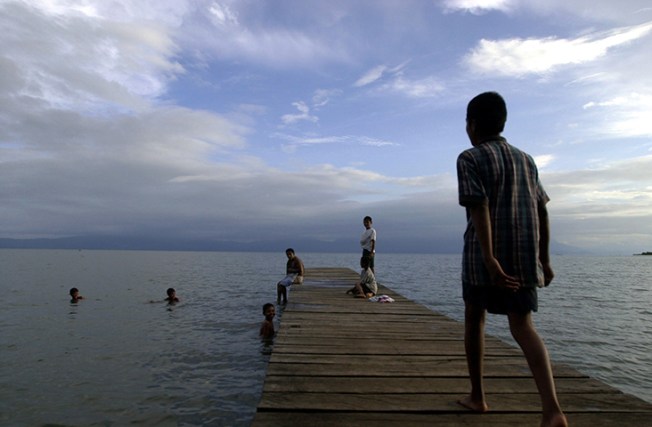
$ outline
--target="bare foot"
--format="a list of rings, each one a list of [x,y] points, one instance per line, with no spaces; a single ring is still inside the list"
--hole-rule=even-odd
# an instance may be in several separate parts
[[[483,413],[488,411],[488,405],[483,401],[476,401],[472,399],[470,395],[464,398],[459,400],[457,403],[466,408],[474,412],[479,413]]]
[[[540,425],[542,427],[569,427],[565,415],[562,413],[558,413],[548,417],[544,417]]]

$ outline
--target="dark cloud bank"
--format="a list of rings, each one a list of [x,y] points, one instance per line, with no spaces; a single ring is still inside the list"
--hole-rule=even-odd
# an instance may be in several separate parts
[[[44,249],[93,250],[137,250],[170,251],[201,251],[270,252],[281,251],[290,246],[301,252],[354,253],[359,251],[358,244],[355,239],[342,239],[327,241],[304,239],[275,240],[243,242],[226,241],[173,239],[152,237],[113,237],[80,236],[74,237],[43,239],[18,239],[0,238],[0,249]],[[423,253],[442,254],[461,253],[462,247],[462,242],[461,238],[427,239],[410,239],[390,238],[382,241],[382,253]],[[588,251],[553,241],[551,245],[551,253],[556,254],[588,254]]]

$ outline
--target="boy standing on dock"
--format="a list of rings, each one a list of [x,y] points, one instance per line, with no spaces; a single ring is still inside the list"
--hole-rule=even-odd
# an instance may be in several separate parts
[[[547,286],[554,276],[549,257],[549,226],[546,205],[549,199],[539,180],[536,165],[529,155],[512,146],[501,135],[508,114],[503,98],[496,92],[485,92],[473,98],[467,106],[466,131],[473,147],[462,152],[457,160],[459,203],[466,208],[467,224],[464,241],[462,282],[465,307],[465,347],[471,386],[471,393],[458,403],[475,412],[485,412],[489,409],[485,399],[483,380],[484,332],[486,312],[507,315],[511,333],[523,351],[534,378],[541,398],[543,415],[541,426],[568,426],[558,401],[550,361],[545,345],[534,328],[531,312],[537,310],[537,287]]]
[[[368,259],[369,263],[369,267],[373,273],[375,272],[374,267],[374,263],[376,243],[376,230],[372,227],[373,221],[370,216],[365,216],[363,219],[363,223],[365,230],[362,234],[360,240],[360,244],[362,248],[362,257]]]

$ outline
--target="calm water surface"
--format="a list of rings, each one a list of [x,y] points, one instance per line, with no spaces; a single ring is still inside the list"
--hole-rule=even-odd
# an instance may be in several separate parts
[[[0,317],[0,425],[33,426],[52,424],[71,426],[172,425],[249,426],[260,396],[271,346],[258,340],[262,304],[275,300],[275,282],[284,275],[285,253],[153,252],[0,250],[0,288],[4,297]],[[652,290],[648,282],[652,274],[652,257],[557,257],[553,259],[557,276],[551,287],[540,291],[540,310],[534,318],[554,361],[567,363],[581,371],[652,402]],[[454,318],[462,320],[459,255],[400,255],[378,254],[376,272],[381,282],[402,294]],[[357,269],[358,254],[318,254],[297,252],[308,267],[344,267]],[[496,316],[489,319],[487,331],[512,343],[504,317]],[[162,303],[167,287],[175,287],[182,303],[171,307]],[[78,304],[70,304],[67,292],[75,285],[86,299]]]

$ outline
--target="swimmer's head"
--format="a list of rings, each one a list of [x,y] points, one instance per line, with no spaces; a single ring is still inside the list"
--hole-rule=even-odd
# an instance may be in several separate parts
[[[263,313],[266,319],[271,321],[274,318],[275,314],[275,306],[271,303],[267,303],[263,305]]]
[[[166,292],[169,298],[175,296],[176,292],[174,288],[168,288]]]
[[[69,293],[71,297],[76,297],[78,295],[79,291],[76,287],[74,287],[70,289]]]

